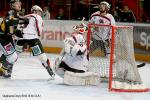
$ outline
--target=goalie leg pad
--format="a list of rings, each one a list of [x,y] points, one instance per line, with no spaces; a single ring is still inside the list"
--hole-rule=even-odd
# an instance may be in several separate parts
[[[64,78],[64,76],[65,72],[63,68],[58,68],[54,67],[54,70],[56,74],[62,78]]]
[[[61,62],[59,58],[57,58],[55,62],[54,68],[53,68],[56,74],[62,78],[64,78],[65,69],[62,67],[60,67],[60,64]]]
[[[83,86],[86,85],[99,85],[100,83],[100,79],[96,73],[90,72],[80,73],[76,73],[68,71],[65,71],[64,80],[64,84],[71,85]]]

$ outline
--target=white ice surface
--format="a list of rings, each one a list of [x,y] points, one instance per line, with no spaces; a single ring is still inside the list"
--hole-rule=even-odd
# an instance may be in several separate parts
[[[35,58],[34,57],[25,55],[24,57],[20,57],[14,67],[12,77],[11,79],[0,79],[0,100],[150,100],[150,92],[140,93],[129,93],[109,92],[107,88],[107,84],[104,84],[104,83],[97,87],[95,86],[83,86],[85,87],[77,86],[67,86],[62,84],[62,79],[57,76],[56,75],[55,80],[50,80],[48,74],[39,61]],[[143,81],[149,88],[150,86],[150,63],[145,66],[146,67],[139,68],[140,73]],[[54,61],[58,55],[52,54],[47,54],[50,59],[53,65]],[[10,97],[13,96],[15,97]]]

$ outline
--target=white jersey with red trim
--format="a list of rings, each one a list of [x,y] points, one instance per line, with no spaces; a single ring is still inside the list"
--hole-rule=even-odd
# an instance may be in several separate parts
[[[43,20],[41,16],[36,14],[31,14],[24,16],[27,17],[29,20],[29,24],[24,28],[23,29],[23,34],[24,32],[23,37],[25,39],[32,39],[39,38],[40,34],[42,33],[43,27]]]
[[[87,47],[85,42],[81,44],[78,44],[77,41],[78,41],[77,37],[82,36],[81,34],[77,34],[71,37],[66,38],[64,41],[64,45],[63,52],[65,53],[61,53],[61,59],[60,57],[59,62],[63,61],[64,62],[71,68],[79,70],[82,70],[87,71],[88,64],[87,53]],[[84,53],[82,54],[78,54],[80,55],[76,54],[80,51]]]
[[[111,25],[115,25],[115,21],[114,17],[110,14],[108,13],[105,15],[101,15],[100,11],[96,11],[98,12],[93,13],[90,18],[90,21],[89,22],[94,24],[98,24]]]
[[[100,11],[96,12],[92,14],[90,19],[89,22],[90,23],[95,24],[110,25],[115,25],[115,21],[114,17],[110,14],[108,13],[105,15],[101,15]],[[92,37],[96,39],[97,40],[105,40],[110,38],[111,28],[108,26],[103,26],[105,27],[102,26],[100,27],[94,27],[94,29],[92,31]]]

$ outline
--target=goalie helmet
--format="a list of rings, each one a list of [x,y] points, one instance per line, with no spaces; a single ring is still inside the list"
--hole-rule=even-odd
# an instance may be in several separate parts
[[[100,4],[105,4],[108,10],[111,8],[109,7],[111,7],[109,3],[105,1],[103,1],[99,4],[102,5]]]
[[[78,25],[73,26],[73,29],[80,34],[85,34],[83,33],[87,32],[88,28],[86,24],[84,23],[84,19],[86,18],[83,18],[81,23]]]
[[[34,11],[38,11],[43,12],[42,8],[37,5],[34,5],[31,9],[32,14]]]

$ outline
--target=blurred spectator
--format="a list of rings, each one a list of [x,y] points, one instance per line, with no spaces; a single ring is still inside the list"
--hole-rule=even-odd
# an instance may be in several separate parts
[[[20,12],[20,15],[23,16],[25,15],[25,8],[22,8]]]
[[[43,20],[49,20],[50,18],[50,13],[48,7],[44,7],[43,10],[43,15],[42,16]]]
[[[57,14],[56,19],[61,20],[66,20],[66,16],[64,15],[64,11],[61,7],[58,12],[58,16]]]
[[[147,14],[145,12],[142,17],[142,21],[146,23],[150,23],[150,20]]]
[[[127,5],[126,4],[121,12],[120,17],[120,22],[136,22],[136,19],[133,12],[129,9]]]
[[[119,15],[120,13],[119,14],[120,10],[117,10],[120,8],[116,7],[116,8],[113,12],[113,16],[114,16],[116,22],[120,22],[120,17]]]

